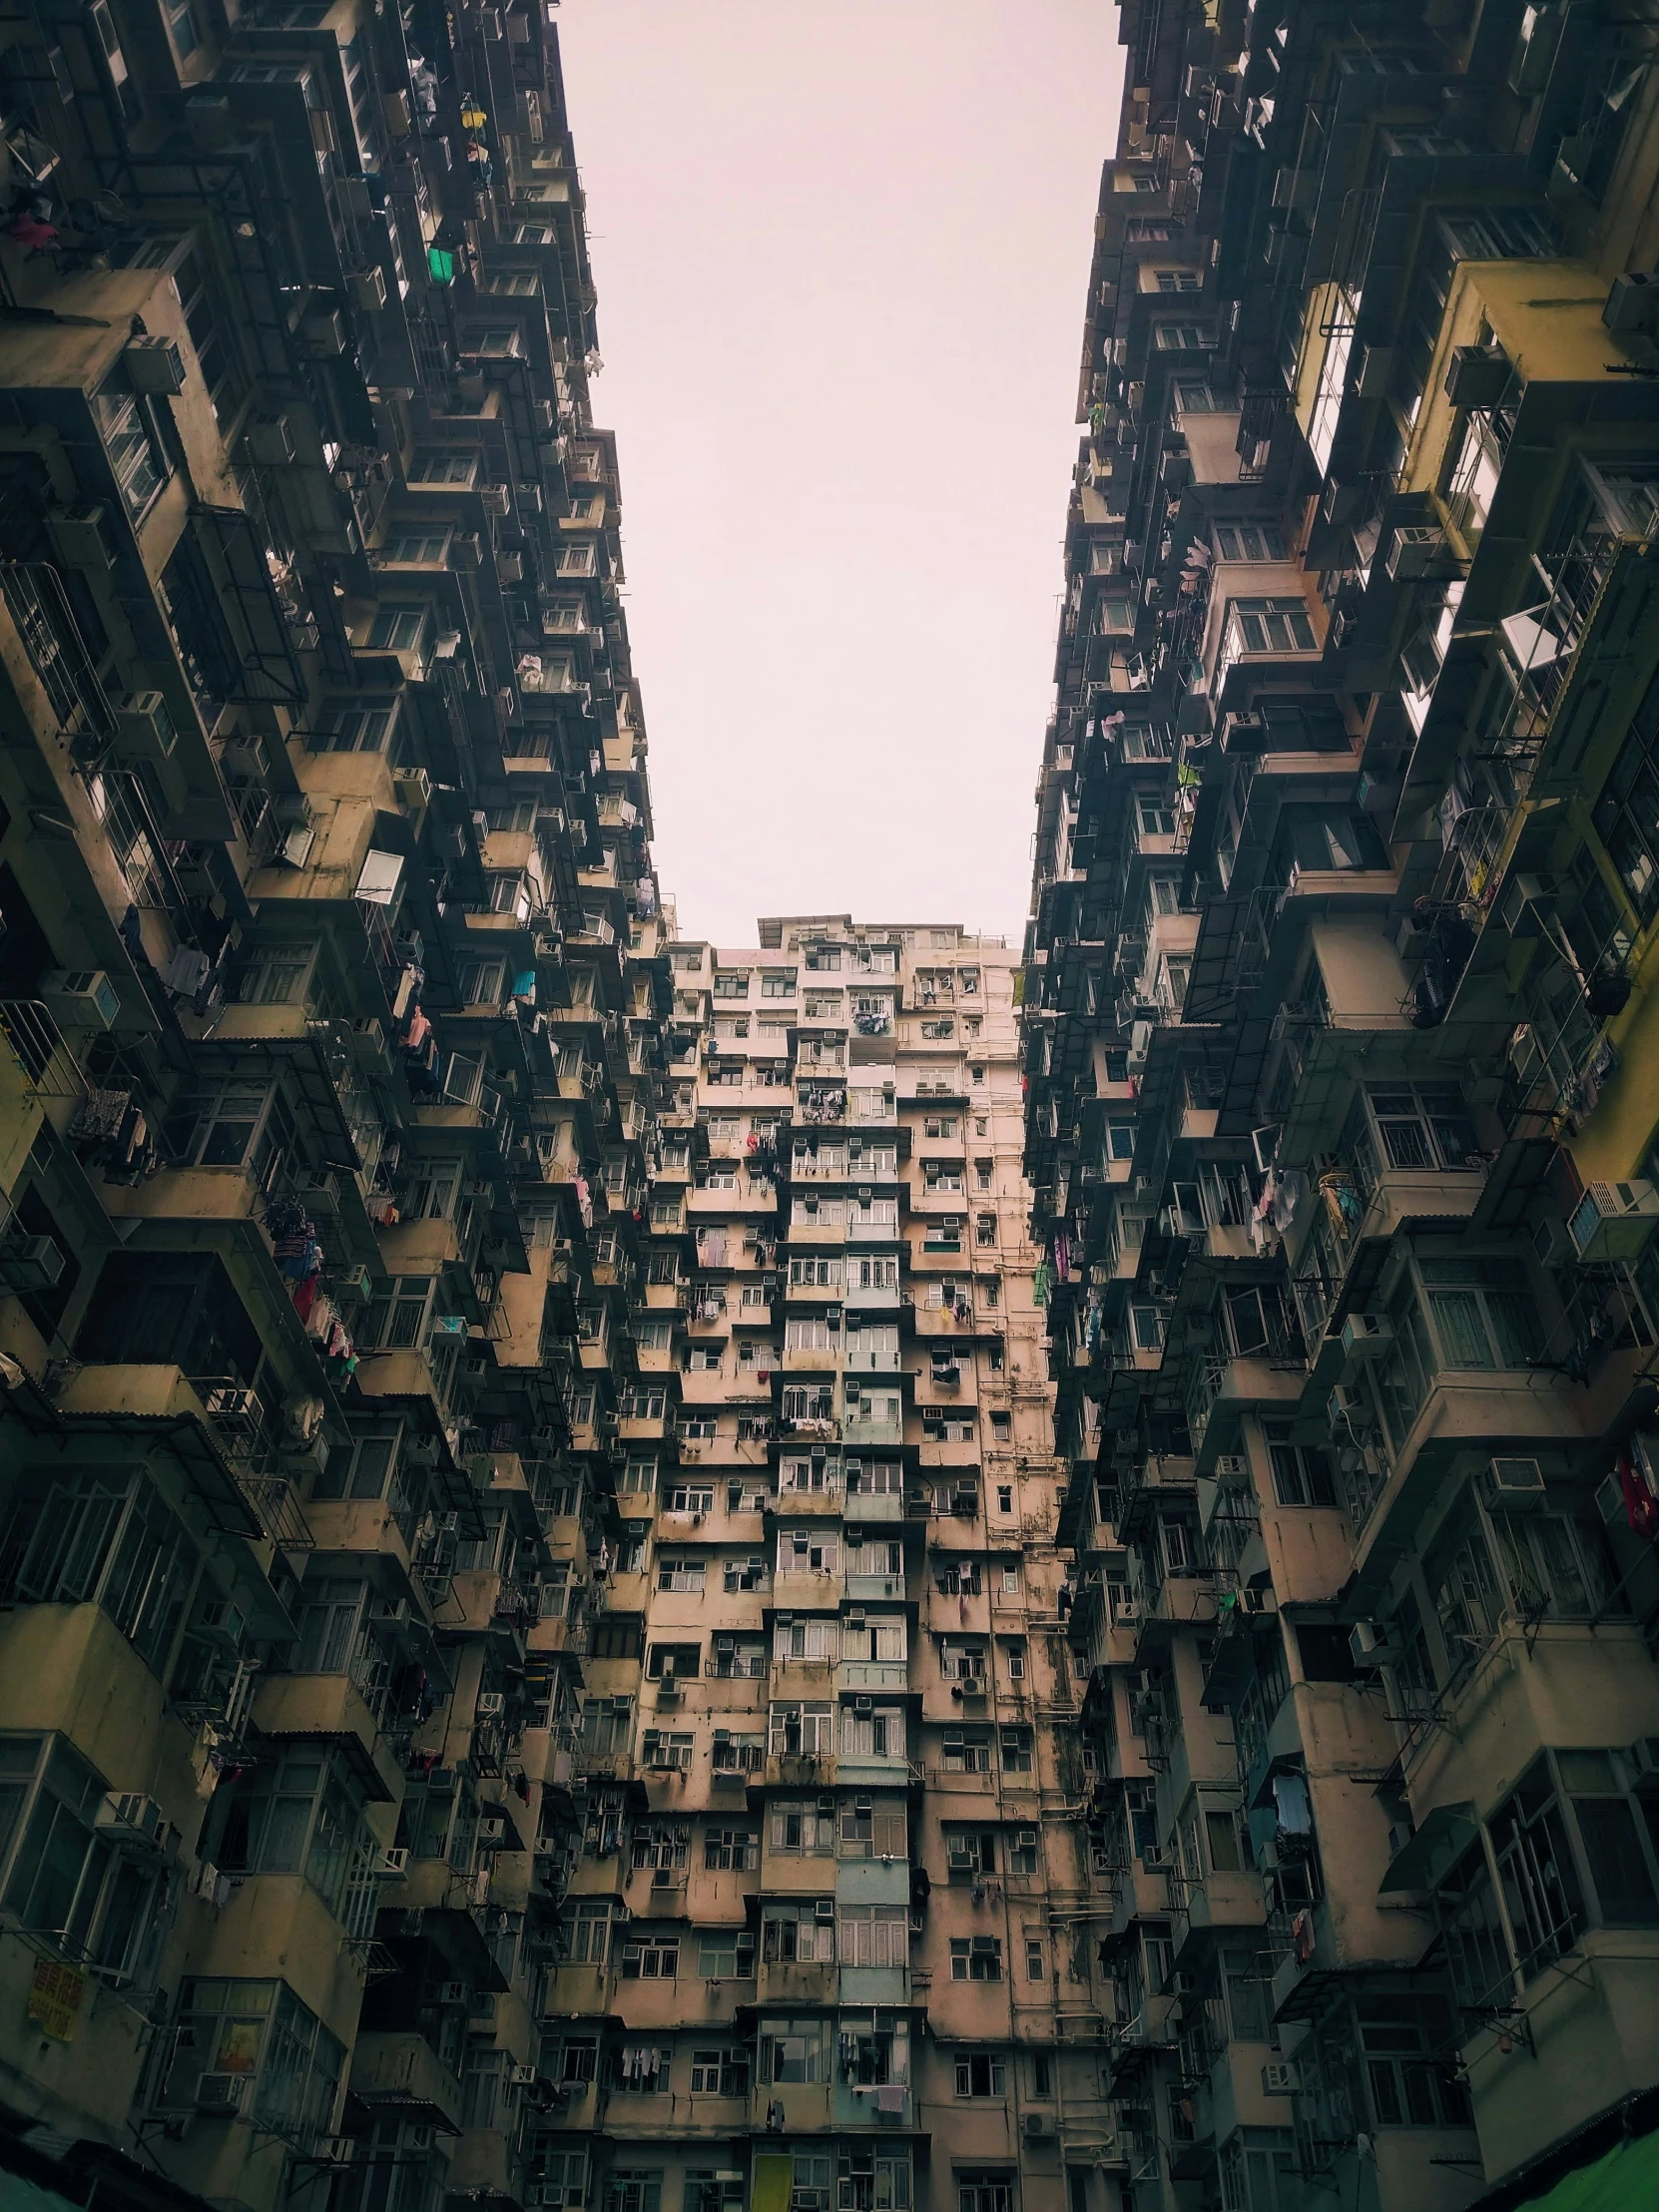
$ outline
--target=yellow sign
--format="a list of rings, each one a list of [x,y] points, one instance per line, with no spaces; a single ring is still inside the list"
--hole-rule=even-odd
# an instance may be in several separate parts
[[[86,1976],[72,1967],[57,1961],[43,1958],[37,1961],[28,1995],[28,2018],[39,2025],[48,2036],[63,2042],[71,2041],[86,1987]]]

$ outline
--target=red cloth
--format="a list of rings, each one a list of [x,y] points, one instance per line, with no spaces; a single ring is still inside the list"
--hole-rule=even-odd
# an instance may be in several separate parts
[[[1620,1484],[1629,1524],[1633,1531],[1650,1539],[1659,1534],[1659,1502],[1631,1451],[1627,1448],[1620,1451],[1617,1464]]]
[[[318,1293],[319,1277],[314,1275],[295,1286],[292,1295],[292,1304],[301,1324],[307,1322]]]

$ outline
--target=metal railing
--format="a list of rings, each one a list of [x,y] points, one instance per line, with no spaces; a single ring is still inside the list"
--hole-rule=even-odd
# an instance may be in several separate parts
[[[43,1096],[76,1099],[86,1094],[87,1082],[49,1009],[42,1002],[31,1000],[0,1000],[0,1029],[31,1089]]]

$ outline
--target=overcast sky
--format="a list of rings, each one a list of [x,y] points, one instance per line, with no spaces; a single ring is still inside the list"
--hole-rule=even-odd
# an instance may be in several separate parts
[[[595,418],[619,434],[630,634],[649,735],[658,866],[685,933],[745,944],[761,913],[850,910],[864,918],[955,920],[1018,940],[1026,910],[1034,786],[1048,708],[1081,330],[1100,165],[1114,137],[1122,59],[1110,0],[565,0],[558,18],[573,135],[586,189],[605,369],[594,385]]]

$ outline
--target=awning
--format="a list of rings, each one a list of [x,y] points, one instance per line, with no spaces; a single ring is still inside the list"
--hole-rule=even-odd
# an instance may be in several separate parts
[[[1565,2176],[1544,2194],[1522,2200],[1515,2212],[1636,2212],[1636,2208],[1659,2203],[1659,2132],[1624,2141],[1593,2163]]]
[[[1480,1832],[1471,1803],[1464,1802],[1435,1807],[1390,1863],[1380,1887],[1382,1893],[1430,1890]]]
[[[70,2200],[19,2175],[0,2169],[0,2212],[75,2212]]]

